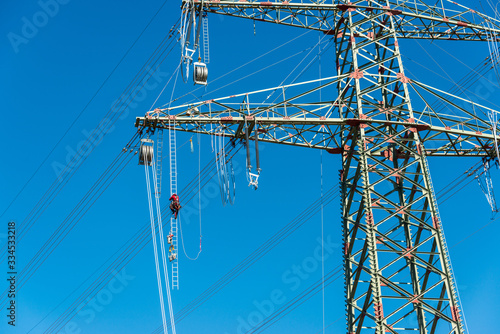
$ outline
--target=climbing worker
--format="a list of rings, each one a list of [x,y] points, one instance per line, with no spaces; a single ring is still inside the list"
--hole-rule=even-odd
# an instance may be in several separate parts
[[[180,209],[181,208],[178,195],[174,193],[169,199],[171,201],[170,206],[170,208],[173,214],[174,214],[174,218],[177,219],[177,216]]]

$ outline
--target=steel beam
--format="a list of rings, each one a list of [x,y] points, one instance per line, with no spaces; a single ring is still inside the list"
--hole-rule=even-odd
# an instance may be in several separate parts
[[[302,28],[321,31],[328,34],[337,35],[337,26],[347,12],[356,12],[364,16],[366,20],[375,19],[379,16],[391,16],[393,20],[392,26],[397,38],[420,39],[461,40],[484,41],[488,40],[488,33],[494,36],[500,35],[500,21],[455,3],[447,4],[453,8],[429,5],[422,1],[357,1],[353,3],[349,1],[336,1],[336,4],[318,3],[306,1],[299,2],[285,1],[281,2],[271,1],[247,1],[243,0],[227,1],[205,1],[195,0],[194,4],[201,4],[206,12]],[[183,0],[183,7],[187,7],[193,1]],[[356,36],[358,32],[354,28],[351,35]],[[356,23],[362,24],[361,20]]]
[[[398,40],[402,38],[419,39],[441,39],[485,41],[500,35],[500,22],[454,3],[454,10],[427,5],[422,1],[338,1],[334,4],[306,2],[206,1],[185,1],[184,8],[196,8],[198,16],[202,11],[321,31],[331,36],[336,48],[337,77],[328,78],[152,111],[135,120],[139,131],[165,129],[241,138],[244,125],[250,122],[253,126],[250,135],[259,141],[325,150],[342,156],[341,182],[343,250],[345,272],[347,333],[413,333],[428,334],[445,333],[464,334],[465,330],[460,315],[460,303],[427,162],[427,156],[494,156],[496,136],[488,121],[478,116],[477,110],[487,108],[416,81],[406,76],[402,62]],[[282,98],[279,102],[252,104],[248,101],[262,101],[258,95],[282,90]],[[428,101],[437,98],[445,111],[437,112]],[[317,96],[319,90],[331,100],[319,102]],[[290,94],[295,89],[300,91],[296,94]]]
[[[402,121],[415,118],[410,97],[410,80],[405,76],[395,29],[397,20],[391,15],[374,12],[361,14],[354,10],[346,12],[346,18],[338,31],[351,36],[360,31],[367,35],[371,32],[378,40],[351,37],[348,41],[340,40],[337,44],[337,62],[338,76],[349,73],[354,80],[351,91],[338,102],[346,106],[338,116],[343,119],[353,118],[363,120],[375,118],[381,120],[379,111],[372,106],[377,102],[383,108],[386,122],[377,127],[363,122],[349,126],[342,125],[341,135],[344,146],[341,181],[344,191],[342,200],[343,206],[344,258],[346,271],[346,311],[348,315],[347,333],[395,333],[416,332],[423,334],[441,332],[443,327],[452,329],[452,333],[458,334],[465,333],[458,316],[459,304],[451,269],[426,161],[426,153],[418,129]],[[377,80],[364,80],[364,71],[374,65],[380,70]],[[340,80],[339,93],[348,85],[347,80]],[[398,74],[396,78],[383,75],[387,72]]]
[[[250,135],[254,137],[257,131],[258,141],[327,150],[330,154],[342,154],[345,148],[339,138],[342,128],[364,126],[370,128],[372,134],[384,132],[387,126],[407,128],[407,136],[412,132],[418,132],[422,143],[429,142],[434,147],[425,149],[426,156],[469,157],[490,157],[495,155],[493,144],[495,139],[492,133],[483,132],[431,125],[425,125],[409,122],[388,121],[369,119],[347,118],[293,117],[262,117],[252,116],[248,118],[241,116],[233,116],[193,117],[172,115],[170,117],[176,121],[175,129],[180,131],[214,135],[221,133],[230,138],[242,138],[241,130],[246,119],[257,125]],[[169,117],[160,116],[151,118],[145,117],[137,117],[134,125],[140,129],[169,129]],[[377,135],[369,136],[369,140],[378,145],[371,155],[383,154],[383,140]],[[398,160],[409,154],[409,151],[398,151]]]

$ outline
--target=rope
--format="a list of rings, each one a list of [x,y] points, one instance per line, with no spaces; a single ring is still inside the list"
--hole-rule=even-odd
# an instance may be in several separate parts
[[[116,259],[112,259],[116,254],[112,255],[106,262],[110,262],[109,266],[104,271],[97,280],[92,283],[67,309],[59,318],[67,318],[60,321],[63,326],[73,318],[80,309],[78,305],[82,303],[85,305],[85,300],[89,300],[89,296],[97,294],[114,276],[113,270],[119,271],[134,259],[137,254],[147,245],[149,239],[147,235],[149,228],[148,226],[144,226],[123,246],[124,250]],[[190,314],[193,310],[197,308],[214,294],[218,292],[209,292],[210,288],[181,310],[176,313],[177,321],[180,321]],[[203,167],[201,178],[203,183],[202,188],[211,180],[215,167],[212,160]],[[181,192],[181,198],[183,193],[188,194],[192,193],[194,184],[198,177],[193,178]],[[167,204],[163,209],[165,215],[170,215],[170,211]],[[216,290],[222,284],[220,280],[211,287]],[[324,195],[324,204],[328,205],[327,197],[330,191],[327,191]],[[468,170],[452,182],[454,183],[471,169]],[[456,188],[456,185],[449,184],[450,188]],[[85,280],[90,280],[94,273]],[[41,322],[32,328],[38,327]],[[197,300],[205,299],[205,301],[197,301]],[[188,197],[186,203],[190,201]],[[241,266],[236,266],[235,270]],[[238,151],[240,146],[235,149]],[[259,249],[258,254],[262,251]],[[51,313],[55,312],[54,308]],[[245,269],[237,269],[240,270],[247,270]],[[191,307],[187,306],[195,305]]]
[[[184,254],[188,259],[194,261],[198,259],[202,251],[202,230],[201,207],[201,147],[200,142],[201,140],[200,133],[197,134],[198,144],[198,172],[199,170],[198,177],[198,197],[199,219],[199,223],[200,237],[199,250],[195,258],[191,258],[186,252],[184,243],[182,227],[180,216],[178,218],[180,232],[181,238],[181,243]]]
[[[148,164],[145,162],[145,168],[149,208],[152,232],[153,244],[155,260],[155,264],[157,276],[161,307],[162,319],[163,323],[164,333],[168,333],[168,328],[166,320],[160,271],[159,266],[157,244],[156,237],[154,213],[152,201],[150,181],[148,170]],[[176,334],[175,327],[175,323],[171,298],[169,279],[166,257],[164,238],[162,218],[159,201],[159,197],[155,195],[155,200],[157,216],[157,221],[159,232],[160,245],[164,277],[166,286],[167,297],[172,333]],[[151,166],[155,193],[157,193],[157,178],[154,157],[154,151],[152,151],[151,158]]]
[[[124,54],[116,65],[89,100],[84,107],[75,118],[63,134],[49,152],[33,173],[30,177],[24,184],[8,205],[4,210],[0,216],[1,219],[4,215],[31,181],[48,159],[74,126],[78,120],[93,101],[115,72],[130,52],[140,39],[167,2],[167,0],[165,0],[157,11],[149,21],[138,36]]]
[[[148,164],[146,163],[144,164],[145,168],[146,182],[147,187],[148,199],[149,210],[151,227],[152,235],[153,246],[154,250],[155,264],[157,279],[161,311],[163,325],[163,329],[164,333],[168,333],[167,328],[165,312],[164,307],[163,293],[162,288],[161,276],[159,266],[157,247],[156,235],[155,228],[155,222],[153,214],[152,201],[150,182],[148,170]]]
[[[216,131],[216,138],[213,142],[214,144],[214,148],[215,160],[216,164],[222,203],[225,206],[228,202],[232,205],[234,204],[235,194],[235,180],[234,171],[231,159],[226,159],[227,154],[225,148],[226,146],[224,132],[221,125]],[[230,167],[230,172],[228,170],[228,163]],[[231,176],[228,176],[229,172]]]
[[[325,294],[324,290],[325,286],[325,282],[324,277],[325,279],[324,252],[324,214],[323,191],[323,150],[320,150],[320,179],[321,197],[320,195],[321,201],[321,248],[322,252],[321,255],[322,277],[322,320],[323,328],[325,328]],[[323,142],[324,140],[324,133],[323,135]]]
[[[211,79],[211,84],[240,69],[245,67],[250,64],[259,60],[260,59],[292,42],[312,32],[314,30],[308,30],[300,35],[294,38],[287,41],[271,50],[264,53],[259,56],[254,58],[246,63],[239,66],[231,70],[226,72],[222,75],[212,80]],[[200,86],[196,88],[185,94],[178,97],[171,102],[174,102],[194,93],[198,90],[204,88]],[[304,52],[302,51],[296,54]],[[163,107],[167,106],[165,104]],[[213,93],[213,91],[209,93]]]
[[[338,319],[334,321],[325,327],[324,327],[318,331],[313,334],[317,334],[323,332],[328,328],[342,319],[346,317],[344,316],[340,316],[342,317],[336,318]]]
[[[234,171],[231,159],[227,160],[226,158],[227,154],[226,152],[225,133],[221,128],[221,135],[223,136],[219,137],[220,141],[220,145],[222,152],[221,158],[219,161],[223,173],[224,181],[224,189],[227,196],[227,201],[232,205],[234,204],[235,188]],[[228,162],[230,167],[230,172],[228,169]],[[231,191],[232,188],[232,193]]]
[[[324,215],[323,192],[323,150],[320,150],[320,181],[321,187],[320,185],[321,191],[321,245],[322,253],[321,257],[322,271],[322,320],[323,334],[324,334],[325,330],[325,294],[324,290],[325,286],[324,278],[325,274],[324,261]],[[321,79],[322,75],[321,66],[321,47],[320,43],[322,39],[318,34],[319,43],[318,41],[318,66],[319,78]],[[322,102],[321,89],[319,91],[319,101]],[[325,135],[323,131],[322,141],[324,142]]]
[[[200,241],[200,248],[199,252],[201,253],[202,249],[202,227],[201,206],[201,134],[199,133],[197,134],[198,144],[198,199],[199,217],[199,221]]]
[[[180,218],[180,215],[178,218],[179,227],[181,238],[181,243],[184,254],[188,259],[193,261],[197,260],[201,252],[201,237],[200,240],[200,249],[197,254],[196,257],[192,258],[188,255],[185,249],[183,235],[182,226]]]
[[[83,163],[103,139],[106,134],[106,129],[110,129],[141,90],[147,83],[158,68],[172,50],[173,46],[163,59],[160,58],[174,40],[176,39],[172,39],[169,45],[160,53],[160,51],[171,36],[167,35],[134,78],[106,114],[103,119],[109,118],[110,122],[105,126],[101,126],[102,121],[93,131],[90,135],[86,145],[82,145],[81,149],[77,153],[60,174],[60,178],[55,180],[39,201],[20,225],[19,233],[19,241],[27,233],[72,177],[78,170]],[[73,169],[69,166],[77,166]],[[146,69],[151,67],[151,71]],[[155,55],[159,52],[159,56]]]
[[[181,58],[180,62],[186,62],[186,73],[185,77],[181,66],[181,75],[184,83],[187,83],[189,75],[189,66],[192,60],[192,57],[195,51],[196,50],[189,50],[188,48],[190,36],[189,35],[191,29],[195,29],[196,22],[194,18],[194,5],[191,1],[187,1],[181,16],[180,34],[181,54]],[[191,51],[191,54],[188,52]]]
[[[167,294],[167,298],[169,309],[170,318],[172,331],[173,334],[176,334],[175,326],[175,322],[173,312],[173,307],[172,305],[170,288],[168,270],[166,259],[165,245],[164,240],[163,226],[159,200],[159,196],[155,196],[156,202],[157,216],[159,231],[160,242],[162,257],[163,268]],[[154,152],[152,155],[152,165],[153,181],[155,188],[155,193],[158,193],[157,184],[157,178],[155,162],[154,162]]]
[[[92,296],[94,296],[106,286],[113,277],[135,258],[135,257],[148,243],[150,239],[149,235],[149,222],[148,222],[120,248],[124,250],[119,250],[109,257],[104,264],[90,275],[87,278],[81,285],[88,281],[99,272],[102,267],[106,269],[87,287],[57,319],[50,327],[55,327],[54,332],[58,332],[57,328],[62,328],[90,301]],[[215,168],[213,161],[209,161],[202,170],[201,180],[202,182],[201,188],[204,188],[213,177]],[[199,176],[195,176],[185,187],[181,192],[181,197],[186,198],[186,203],[189,203],[194,197],[196,181]],[[37,327],[65,301],[69,298],[69,296],[33,327],[31,331]],[[169,206],[165,205],[162,210],[164,218],[171,215]],[[231,153],[232,147],[229,151],[234,157],[240,148],[239,146],[234,153]],[[69,294],[74,294],[79,288]],[[105,265],[108,261],[109,265]],[[194,194],[190,196],[186,195]]]
[[[312,219],[318,212],[320,207],[321,201],[317,198],[310,206],[305,209],[294,219],[257,248],[237,265],[187,305],[175,315],[180,322],[196,309],[202,305],[231,282],[246,271],[254,264],[302,226],[308,221]],[[325,199],[324,204],[329,205],[332,201],[338,197],[338,186],[334,186],[325,193]],[[160,333],[158,329],[152,333]]]

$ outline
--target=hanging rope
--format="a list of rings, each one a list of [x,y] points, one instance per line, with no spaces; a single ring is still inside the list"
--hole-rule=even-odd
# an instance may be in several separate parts
[[[321,208],[321,243],[322,253],[321,257],[322,273],[322,320],[323,334],[325,333],[325,289],[325,284],[324,250],[324,214],[323,191],[323,150],[320,150],[320,186]],[[319,78],[321,79],[322,75],[321,66],[321,36],[318,36],[319,41],[318,44],[318,66]],[[320,88],[319,93],[319,101],[322,102],[322,92]],[[322,141],[324,144],[325,137],[324,133],[322,130]],[[323,130],[324,126],[320,129]]]
[[[158,193],[157,182],[157,175],[154,154],[154,150],[151,149],[150,159],[151,159],[150,163],[147,161],[144,163],[148,196],[148,200],[150,215],[152,234],[155,262],[160,300],[162,317],[164,329],[164,333],[168,333],[168,328],[166,320],[162,284],[159,264],[154,213],[150,182],[151,182],[148,170],[148,166],[151,166],[155,193]],[[170,289],[168,269],[167,265],[164,238],[162,218],[161,209],[159,201],[159,196],[155,196],[156,215],[157,219],[158,231],[160,242],[161,255],[162,259],[163,273],[166,287],[167,297],[172,334],[176,334],[174,317]]]
[[[325,293],[324,291],[325,287],[325,283],[324,279],[325,275],[324,258],[324,213],[323,190],[323,150],[320,150],[320,169],[321,207],[321,237],[322,259],[322,314],[323,334],[325,333]],[[321,47],[321,34],[318,37],[319,40],[318,45],[318,66],[319,78],[322,79],[321,60],[321,56],[322,52]],[[322,91],[320,88],[319,93],[319,101],[322,102]],[[322,141],[324,144],[325,136],[323,131],[322,137]],[[322,126],[322,130],[325,128]]]
[[[174,317],[173,312],[173,308],[171,298],[168,269],[166,259],[167,259],[165,250],[165,246],[163,228],[161,209],[159,201],[159,196],[155,196],[156,202],[156,207],[158,223],[162,259],[163,268],[167,294],[167,298],[172,331],[173,334],[176,334]],[[152,162],[153,182],[155,186],[155,193],[158,193],[157,184],[157,177],[155,161],[153,156]]]
[[[65,311],[60,314],[57,320],[52,323],[50,328],[54,328],[53,332],[58,333],[85,305],[85,301],[90,300],[89,296],[94,295],[104,288],[114,276],[116,271],[122,270],[129,260],[137,256],[138,249],[142,249],[151,239],[150,222],[148,217],[146,225],[142,226],[133,237],[122,246],[121,250],[111,256],[92,274],[79,286],[81,287],[88,283],[88,285],[83,293],[76,297],[71,296],[73,302],[68,305]],[[198,175],[195,175],[180,192],[181,198],[185,198],[185,203],[190,203],[196,195]],[[214,175],[215,168],[214,161],[209,161],[201,170],[201,188],[205,187]],[[55,312],[54,308],[29,331],[32,332],[50,315]],[[170,216],[170,210],[167,203],[162,210],[164,217]],[[236,154],[240,148],[232,149],[227,150],[230,155]],[[98,280],[90,280],[95,274],[99,274]],[[175,315],[176,322],[178,322],[178,311]],[[161,325],[158,331],[163,332],[163,325]],[[56,306],[58,309],[62,304]],[[47,333],[52,332],[48,329]]]
[[[324,290],[325,286],[325,276],[324,269],[325,271],[324,260],[324,211],[323,188],[323,150],[320,150],[320,197],[321,205],[320,209],[321,223],[321,250],[322,248],[321,256],[322,278],[322,318],[323,328],[325,328],[325,294]],[[324,132],[323,134],[323,143],[324,141]],[[324,329],[323,332],[324,334]]]
[[[154,250],[155,264],[157,279],[159,295],[163,325],[164,333],[168,333],[167,330],[166,318],[165,313],[163,295],[161,277],[159,266],[157,247],[155,227],[153,212],[154,212],[152,205],[152,200],[149,175],[148,170],[148,163],[144,164],[145,168],[146,183],[147,187],[148,199],[152,236],[153,246]]]
[[[226,147],[224,132],[224,130],[221,126],[215,130],[214,150],[218,177],[221,196],[221,199],[224,206],[228,203],[232,205],[234,204],[235,194],[235,180],[234,171],[231,159],[227,160],[226,158],[227,154],[225,149]]]
[[[201,134],[199,133],[197,134],[198,144],[198,199],[199,217],[199,221],[200,241],[200,247],[199,251],[201,254],[202,248],[202,227],[201,206]]]
[[[188,259],[194,261],[198,259],[198,258],[201,253],[201,237],[200,240],[200,248],[196,256],[196,257],[193,258],[188,255],[185,249],[184,243],[182,226],[180,218],[180,215],[178,218],[180,232],[181,238],[181,243],[184,254]]]
[[[180,216],[178,217],[182,248],[185,256],[190,260],[194,261],[197,260],[202,251],[202,231],[201,208],[201,147],[200,142],[201,140],[200,133],[197,134],[198,144],[198,181],[198,197],[199,219],[199,225],[200,237],[199,250],[195,258],[193,258],[188,255],[185,249],[183,235],[182,224],[180,218]]]

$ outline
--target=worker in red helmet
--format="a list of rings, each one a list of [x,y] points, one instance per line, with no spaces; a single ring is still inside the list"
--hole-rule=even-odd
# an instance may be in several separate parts
[[[172,212],[173,215],[174,213],[174,218],[177,219],[177,216],[180,209],[181,208],[178,195],[174,193],[169,199],[171,201],[170,206],[170,208]]]

